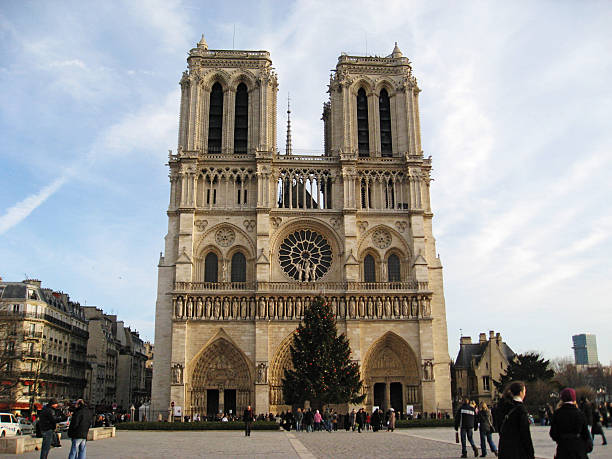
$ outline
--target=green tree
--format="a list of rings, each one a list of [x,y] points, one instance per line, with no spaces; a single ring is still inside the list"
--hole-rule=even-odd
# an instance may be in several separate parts
[[[495,381],[494,383],[499,392],[503,392],[504,388],[509,382],[519,380],[524,382],[549,381],[555,376],[555,372],[551,369],[549,360],[545,360],[538,352],[528,352],[523,354],[517,354],[513,360],[509,364],[504,375],[501,375],[500,381]]]
[[[362,384],[358,365],[350,360],[351,351],[348,340],[344,334],[338,335],[335,319],[330,306],[320,295],[312,302],[310,307],[305,309],[303,322],[299,325],[293,337],[293,341],[290,347],[293,369],[286,370],[282,381],[284,402],[289,405],[302,405],[306,400],[310,401],[312,407],[319,409],[325,404],[360,403],[366,396],[360,394]]]
[[[501,394],[510,381],[522,381],[526,383],[527,395],[525,403],[530,412],[536,412],[539,407],[544,406],[551,403],[551,394],[557,390],[557,385],[553,378],[556,375],[549,361],[545,359],[537,352],[529,352],[522,354],[517,354],[513,360],[509,363],[505,374],[501,376],[500,381],[494,381],[494,385]]]

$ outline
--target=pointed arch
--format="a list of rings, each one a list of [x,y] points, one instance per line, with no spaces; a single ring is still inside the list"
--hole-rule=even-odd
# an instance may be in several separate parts
[[[207,406],[209,393],[217,391],[229,391],[235,394],[235,408],[238,413],[242,412],[248,404],[253,404],[254,384],[254,370],[251,363],[244,353],[227,334],[222,328],[218,333],[205,345],[187,365],[187,397],[186,409],[190,409],[192,413],[206,413],[211,408]]]
[[[293,332],[284,338],[277,348],[269,367],[268,375],[269,389],[270,387],[269,401],[270,405],[284,405],[284,401],[282,397],[282,379],[284,376],[284,371],[287,369],[293,369],[293,365],[291,357],[290,347],[293,341],[294,332]]]
[[[392,331],[388,331],[370,346],[362,367],[362,371],[365,389],[367,395],[366,404],[370,410],[373,405],[383,406],[385,410],[392,406],[398,411],[398,406],[402,411],[406,401],[420,407],[421,393],[421,382],[420,369],[415,352],[404,339]]]
[[[208,137],[208,144],[207,148],[209,153],[220,153],[221,151],[222,142],[224,102],[224,91],[222,85],[217,81],[212,85],[210,93],[209,110]]]

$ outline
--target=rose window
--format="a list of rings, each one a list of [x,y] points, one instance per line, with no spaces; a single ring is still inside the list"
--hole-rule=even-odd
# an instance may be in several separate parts
[[[318,280],[328,271],[331,265],[332,257],[331,247],[325,237],[312,230],[299,230],[286,237],[280,246],[279,253],[280,265],[286,274],[296,280],[304,282]]]

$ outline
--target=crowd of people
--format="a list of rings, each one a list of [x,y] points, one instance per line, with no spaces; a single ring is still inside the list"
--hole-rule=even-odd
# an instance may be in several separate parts
[[[526,395],[526,388],[524,382],[516,381],[509,384],[497,406],[492,411],[485,402],[477,406],[475,402],[465,398],[455,415],[456,442],[461,442],[461,457],[467,457],[467,443],[471,446],[475,457],[478,457],[479,450],[473,438],[473,432],[479,430],[480,435],[480,457],[487,457],[487,445],[493,454],[502,458],[533,459],[535,455],[530,429],[534,419],[528,412],[523,402]],[[550,425],[550,436],[557,444],[555,459],[586,459],[592,450],[595,435],[602,435],[602,445],[607,444],[603,426],[607,427],[610,419],[610,404],[603,404],[598,407],[583,396],[577,404],[575,389],[567,388],[560,392],[560,401],[543,425]],[[499,445],[495,445],[492,433],[499,432]]]

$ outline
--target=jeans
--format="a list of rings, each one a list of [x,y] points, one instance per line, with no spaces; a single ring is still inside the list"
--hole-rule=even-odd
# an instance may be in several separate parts
[[[473,449],[476,449],[476,446],[473,440],[473,429],[465,429],[461,428],[460,431],[461,439],[462,451],[462,455],[463,455],[467,454],[466,441],[466,436]]]
[[[42,436],[43,440],[41,450],[40,459],[47,459],[53,438],[54,432],[53,430],[42,431]]]
[[[302,421],[298,420],[296,422],[296,431],[301,431],[302,429]]]
[[[252,424],[252,421],[245,421],[245,436],[250,436]]]
[[[486,446],[487,441],[488,443],[491,451],[495,453],[497,449],[492,437],[492,433],[490,431],[488,432],[484,432],[480,429],[480,434],[481,446],[482,454],[485,455],[487,451]]]
[[[80,438],[72,438],[72,443],[68,458],[69,459],[86,459],[86,446],[87,440]]]

